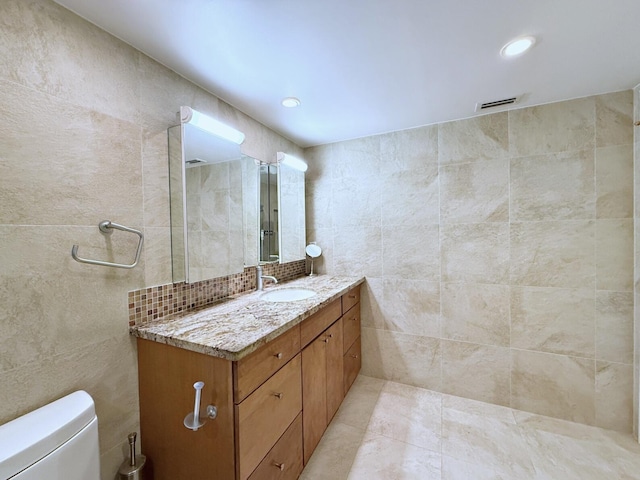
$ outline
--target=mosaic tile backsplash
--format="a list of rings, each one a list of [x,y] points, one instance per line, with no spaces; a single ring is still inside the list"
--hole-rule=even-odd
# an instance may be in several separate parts
[[[256,267],[246,267],[242,273],[210,279],[190,284],[184,282],[157,286],[128,292],[129,318],[129,327],[174,314],[203,307],[217,302],[230,296],[256,289]],[[280,282],[292,280],[306,274],[306,264],[305,259],[284,264],[263,264],[263,274],[275,276]]]

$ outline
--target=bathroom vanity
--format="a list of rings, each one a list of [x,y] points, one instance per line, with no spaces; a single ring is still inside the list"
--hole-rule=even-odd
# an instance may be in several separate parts
[[[179,317],[132,327],[130,332],[137,337],[142,448],[153,466],[155,480],[186,478],[196,480],[297,479],[360,370],[360,288],[363,278],[319,276],[311,278],[306,277],[281,285],[281,289],[304,288],[317,292],[311,298],[290,302],[273,302],[265,300],[265,292],[253,292],[197,312],[184,314]],[[209,404],[217,407],[217,416],[195,432],[183,426],[184,417],[195,409],[193,383],[203,381],[201,415]]]

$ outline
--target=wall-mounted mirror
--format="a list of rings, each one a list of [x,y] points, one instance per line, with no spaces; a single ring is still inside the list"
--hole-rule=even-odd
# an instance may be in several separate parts
[[[305,259],[306,230],[305,213],[305,175],[299,166],[295,168],[284,162],[280,162],[278,168],[279,217],[280,237],[280,259],[282,263]]]
[[[187,107],[180,107],[180,125],[169,128],[169,151],[173,282],[195,282],[242,272],[244,267],[269,262],[286,262],[305,259],[305,208],[304,173],[282,161],[268,166],[242,154],[239,146],[244,136],[240,133],[223,125],[223,134],[213,134],[210,129],[219,127],[218,122]],[[226,138],[236,136],[233,141]]]
[[[259,242],[258,249],[259,263],[280,262],[280,236],[279,221],[278,166],[275,164],[264,164],[259,166],[259,213],[258,238]]]
[[[191,283],[206,279],[242,272],[244,267],[243,169],[245,164],[254,164],[253,160],[244,156],[237,141],[230,141],[204,128],[202,123],[193,122],[194,114],[201,115],[187,107],[181,107],[181,125],[169,128],[169,160],[170,174],[172,259],[173,281]],[[215,121],[205,116],[206,121]]]
[[[295,158],[292,167],[290,162],[284,161],[284,154],[279,153],[277,163],[260,165],[259,178],[259,222],[258,227],[259,239],[258,250],[260,263],[274,262],[285,263],[305,258],[305,186],[304,171],[307,165]]]

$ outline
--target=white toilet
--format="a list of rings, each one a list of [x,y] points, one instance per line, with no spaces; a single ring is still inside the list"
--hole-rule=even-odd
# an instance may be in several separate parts
[[[100,480],[100,466],[97,418],[93,401],[90,395],[83,391],[77,391],[14,420],[0,427],[0,480]]]

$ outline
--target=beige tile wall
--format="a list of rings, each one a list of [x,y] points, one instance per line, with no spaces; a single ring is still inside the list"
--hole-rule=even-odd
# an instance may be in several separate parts
[[[319,266],[324,273],[367,275],[367,285],[363,297],[363,372],[373,376],[588,424],[626,431],[632,431],[633,283],[633,92],[625,91],[484,116],[306,149],[308,163],[308,240],[318,242],[325,250]]]
[[[245,132],[244,153],[268,161],[279,151],[302,154],[298,147],[144,55],[49,0],[5,0],[0,3],[0,111],[0,373],[0,424],[80,388],[89,392],[96,401],[99,423],[103,478],[113,478],[127,451],[127,433],[138,429],[136,346],[128,334],[128,292],[171,282],[168,193],[167,130],[181,105],[190,105]],[[128,271],[80,264],[70,258],[71,245],[78,243],[83,257],[129,262],[136,245],[136,237],[118,231],[108,238],[100,234],[96,225],[106,219],[145,230],[145,245],[140,267]]]

